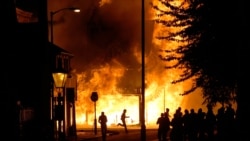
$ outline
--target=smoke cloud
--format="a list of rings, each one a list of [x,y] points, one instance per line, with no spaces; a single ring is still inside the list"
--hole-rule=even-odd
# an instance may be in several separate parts
[[[72,0],[64,1],[54,0],[52,1],[48,1],[48,10],[53,11],[67,7],[77,7],[81,9],[81,13],[75,13],[65,10],[60,12],[55,15],[53,21],[54,43],[59,46],[74,54],[74,58],[72,60],[72,68],[76,69],[77,72],[81,72],[87,69],[97,67],[103,64],[111,62],[113,59],[117,59],[121,64],[129,68],[137,68],[140,64],[136,61],[132,52],[134,50],[135,46],[140,47],[141,29],[141,0],[102,0]]]

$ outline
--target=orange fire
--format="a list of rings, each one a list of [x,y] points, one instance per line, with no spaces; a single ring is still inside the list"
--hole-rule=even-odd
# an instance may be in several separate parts
[[[127,119],[127,125],[134,125],[139,124],[139,109],[140,97],[141,95],[138,90],[140,87],[141,81],[139,76],[136,76],[131,80],[127,77],[127,81],[132,81],[131,83],[134,87],[134,91],[127,93],[125,87],[121,89],[117,87],[118,82],[128,70],[132,69],[140,75],[140,69],[132,68],[127,68],[121,65],[117,59],[113,59],[111,63],[104,64],[98,68],[91,71],[91,77],[88,82],[84,79],[88,76],[85,71],[78,75],[78,87],[77,92],[78,94],[76,104],[76,117],[77,129],[89,125],[93,125],[95,117],[94,102],[91,101],[90,97],[92,92],[94,91],[98,92],[99,99],[96,103],[96,116],[97,120],[101,112],[104,111],[108,118],[108,125],[110,126],[115,125],[120,122],[120,116],[124,108],[127,109],[127,115],[131,117]],[[168,108],[170,109],[170,114],[172,115],[178,107],[190,109],[191,108],[197,109],[202,107],[202,99],[199,91],[185,97],[178,95],[191,86],[191,81],[180,84],[172,85],[171,81],[178,78],[181,72],[180,70],[167,70],[164,68],[165,62],[158,58],[159,50],[164,50],[164,48],[175,48],[178,44],[174,42],[161,41],[156,39],[155,36],[162,35],[164,34],[164,30],[161,25],[154,24],[152,20],[155,14],[155,11],[147,10],[146,17],[152,17],[150,18],[146,18],[146,34],[151,34],[150,36],[146,35],[146,46],[151,48],[150,49],[145,56],[145,77],[146,81],[145,96],[145,121],[147,126],[155,126],[158,116]],[[141,62],[141,45],[134,45],[134,50],[132,50],[134,56],[137,62]],[[100,6],[111,3],[111,0],[104,0],[100,2]],[[171,30],[177,30],[176,28]]]

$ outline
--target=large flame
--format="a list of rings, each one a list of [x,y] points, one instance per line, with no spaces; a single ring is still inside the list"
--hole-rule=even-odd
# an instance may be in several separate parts
[[[128,68],[121,63],[116,59],[113,60],[94,69],[78,74],[78,88],[77,90],[78,94],[76,104],[76,120],[78,128],[88,125],[92,125],[95,118],[95,111],[94,102],[91,101],[90,96],[93,91],[98,91],[99,98],[96,104],[96,119],[103,110],[108,118],[108,125],[116,125],[120,120],[120,116],[124,108],[127,109],[127,115],[131,117],[127,119],[127,125],[132,125],[139,124],[140,100],[141,69],[136,67],[134,68]],[[171,81],[177,78],[181,72],[180,70],[166,70],[164,66],[166,62],[164,62],[158,58],[159,50],[164,50],[164,48],[175,48],[178,44],[175,42],[159,41],[154,37],[166,33],[162,27],[153,23],[152,19],[154,19],[155,11],[147,10],[146,17],[146,42],[147,52],[145,56],[145,75],[146,83],[145,94],[145,117],[146,125],[156,125],[156,120],[160,113],[164,112],[166,108],[170,109],[171,116],[179,106],[184,109],[188,109],[192,108],[197,109],[201,107],[201,98],[199,93],[192,96],[188,96],[184,97],[179,95],[186,88],[190,88],[191,81],[180,84],[172,85]],[[141,46],[136,44],[131,51],[136,62],[141,63]],[[126,73],[136,73],[131,77],[126,78],[127,83],[128,83],[134,87],[122,87],[118,86],[121,80],[124,79]],[[110,4],[112,0],[103,0],[99,3],[101,7],[105,4]],[[155,4],[158,0],[154,0]],[[171,29],[175,31],[179,29]],[[189,98],[194,102],[190,102]]]

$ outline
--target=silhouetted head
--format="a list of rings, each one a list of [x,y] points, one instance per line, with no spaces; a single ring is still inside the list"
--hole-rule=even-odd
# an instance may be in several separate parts
[[[192,113],[195,113],[195,110],[193,108],[189,111]]]
[[[169,108],[166,108],[166,112],[169,112]]]
[[[198,112],[198,113],[202,113],[203,112],[201,107],[200,109],[199,107]]]

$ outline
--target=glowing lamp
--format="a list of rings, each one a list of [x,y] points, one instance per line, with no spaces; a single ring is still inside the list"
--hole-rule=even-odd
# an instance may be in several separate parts
[[[57,72],[53,72],[52,74],[55,86],[55,87],[60,88],[64,87],[66,83],[67,77],[68,74],[64,71],[55,71]]]
[[[80,11],[80,9],[78,8],[72,8],[70,9],[74,11],[72,12],[79,13]]]

